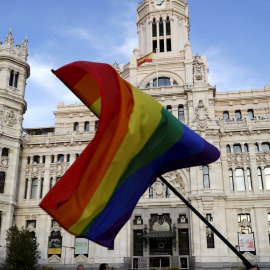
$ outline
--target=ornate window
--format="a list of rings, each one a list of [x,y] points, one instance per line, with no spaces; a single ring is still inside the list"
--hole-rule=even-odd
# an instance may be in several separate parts
[[[166,109],[167,109],[168,112],[172,113],[172,106],[171,105],[167,105]]]
[[[242,119],[241,111],[240,110],[236,110],[235,113],[235,117],[236,121],[238,121]]]
[[[232,191],[234,191],[234,184],[233,173],[232,169],[229,169],[229,175],[230,189]]]
[[[253,109],[248,109],[247,113],[249,113],[247,115],[249,119],[254,119],[254,114]]]
[[[9,81],[9,86],[13,86],[13,87],[17,88],[19,73],[17,72],[16,74],[13,69],[12,71],[11,69]]]
[[[0,175],[0,193],[3,194],[4,193],[5,181],[5,172],[2,172],[1,170]]]
[[[206,188],[210,188],[210,182],[209,171],[209,167],[207,166],[203,166],[203,187]]]
[[[235,170],[236,182],[237,191],[245,191],[246,189],[245,183],[244,170],[242,168],[238,168]]]
[[[51,257],[53,255],[59,256],[61,259],[61,253],[59,254],[58,252],[60,248],[61,250],[62,244],[62,239],[61,232],[59,230],[55,230],[53,228],[49,237],[48,246],[48,257]]]
[[[223,119],[225,122],[229,120],[229,112],[228,111],[224,111],[223,114]]]
[[[242,149],[240,144],[234,144],[233,147],[233,151],[234,153],[241,152],[242,152]]]
[[[149,188],[149,197],[150,199],[157,198],[169,198],[170,196],[170,190],[161,180],[157,179]]]
[[[262,149],[260,150],[264,152],[265,151],[269,151],[270,150],[269,143],[267,142],[263,142],[261,146]]]
[[[264,188],[262,175],[262,171],[260,167],[258,167],[257,169],[258,177],[260,191],[261,190],[265,189]]]
[[[80,123],[76,122],[74,124],[73,130],[77,132],[79,132],[79,124]]]
[[[8,157],[9,153],[9,149],[7,148],[3,148],[2,151],[2,157]]]
[[[252,232],[251,223],[250,214],[243,213],[239,213],[241,214],[238,214],[238,221],[239,229],[239,233],[244,234],[250,234]]]
[[[19,74],[17,73],[16,72],[14,79],[14,87],[17,88],[18,80],[18,78]]]
[[[38,186],[38,180],[37,178],[33,178],[32,181],[31,189],[31,193],[30,197],[31,199],[35,199],[37,198]]]
[[[268,191],[270,188],[270,167],[265,167],[264,171],[265,181],[265,187]]]
[[[252,180],[251,176],[251,172],[250,168],[247,168],[247,178],[248,190],[253,190]]]
[[[231,151],[230,145],[227,145],[226,148],[227,153],[229,153],[230,155]]]
[[[183,105],[179,105],[178,108],[178,119],[184,121],[185,119],[184,110],[184,106]]]
[[[84,132],[89,132],[90,128],[89,130],[90,125],[89,127],[89,121],[86,121],[84,124]]]

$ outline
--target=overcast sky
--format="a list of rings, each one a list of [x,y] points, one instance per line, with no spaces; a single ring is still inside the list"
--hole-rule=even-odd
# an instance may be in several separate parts
[[[53,126],[55,121],[53,113],[59,101],[69,104],[80,103],[77,99],[50,71],[74,61],[82,60],[112,64],[116,61],[120,63],[128,63],[134,48],[138,46],[136,22],[136,11],[139,0],[23,0],[1,0],[0,17],[0,41],[4,42],[5,37],[11,27],[16,45],[28,36],[28,61],[31,67],[31,76],[27,81],[26,94],[25,98],[28,104],[23,124],[23,128]],[[217,92],[257,89],[263,89],[265,85],[270,83],[270,0],[188,0],[191,26],[190,39],[193,54],[206,55],[208,63],[210,84],[217,86]]]

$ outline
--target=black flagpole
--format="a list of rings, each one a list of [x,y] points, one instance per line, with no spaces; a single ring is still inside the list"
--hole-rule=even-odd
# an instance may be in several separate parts
[[[220,232],[194,208],[178,191],[162,176],[158,176],[162,181],[164,183],[175,193],[175,195],[179,197],[189,208],[190,209],[215,233],[229,248],[243,261],[243,263],[247,268],[248,269],[253,268],[253,265],[236,249]]]

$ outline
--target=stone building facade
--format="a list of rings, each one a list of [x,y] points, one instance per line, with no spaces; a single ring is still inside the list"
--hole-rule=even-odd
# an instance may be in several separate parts
[[[133,213],[132,217],[116,237],[114,249],[108,249],[80,238],[76,238],[65,231],[38,207],[39,202],[65,172],[95,135],[99,120],[83,104],[75,105],[66,105],[59,101],[55,113],[55,127],[32,128],[22,131],[22,116],[26,109],[24,97],[25,83],[30,73],[30,68],[27,62],[27,39],[20,45],[13,46],[13,36],[10,30],[4,44],[0,43],[0,149],[2,154],[0,165],[0,250],[0,257],[4,257],[5,231],[13,224],[26,227],[38,241],[41,254],[40,264],[53,265],[56,269],[67,268],[74,269],[77,264],[82,263],[89,269],[97,268],[100,263],[106,262],[118,269],[164,269],[169,266],[177,266],[183,269],[236,269],[241,265],[234,253],[158,179],[143,195]],[[190,29],[187,0],[145,0],[137,7],[137,21],[139,48],[134,50],[129,62],[125,64],[112,64],[120,76],[157,100],[178,119],[220,149],[221,155],[219,160],[207,166],[200,166],[167,173],[164,177],[242,253],[252,262],[257,262],[263,269],[270,269],[270,133],[270,84],[259,90],[220,93],[208,81],[208,68],[205,56],[192,54],[189,36]],[[137,67],[136,59],[156,49],[153,62]]]

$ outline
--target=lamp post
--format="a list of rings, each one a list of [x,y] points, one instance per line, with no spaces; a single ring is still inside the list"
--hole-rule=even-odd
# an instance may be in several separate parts
[[[66,252],[66,248],[75,249],[74,247],[61,246],[63,247],[61,248],[65,248],[64,257],[64,268],[65,270],[65,266]]]

